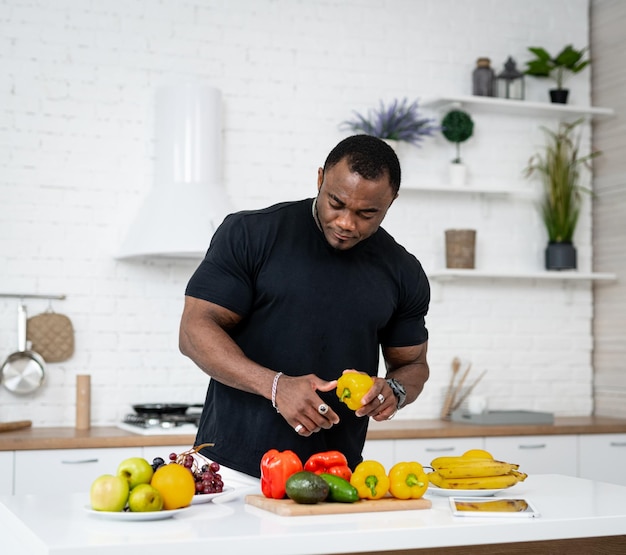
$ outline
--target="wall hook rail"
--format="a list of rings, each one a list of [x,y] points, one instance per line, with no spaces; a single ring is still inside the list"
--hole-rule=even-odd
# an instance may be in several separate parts
[[[42,294],[28,294],[6,293],[0,293],[0,298],[9,298],[32,299],[36,299],[59,300],[66,300],[66,294],[52,294],[48,295]]]

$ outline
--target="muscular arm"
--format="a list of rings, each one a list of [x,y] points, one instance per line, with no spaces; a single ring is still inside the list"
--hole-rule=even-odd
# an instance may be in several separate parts
[[[192,297],[186,296],[179,332],[179,347],[181,352],[195,362],[198,367],[211,377],[226,385],[249,392],[268,397],[275,373],[247,358],[227,332],[241,320],[240,316],[233,312],[213,303]]]
[[[227,332],[241,321],[241,317],[235,313],[211,302],[186,296],[179,332],[179,346],[181,353],[188,357],[209,376],[226,385],[271,399],[272,385],[277,372],[256,363],[247,357]],[[297,377],[281,376],[277,388],[276,403],[283,417],[293,426],[303,424],[307,430],[301,435],[308,435],[322,428],[329,428],[340,420],[332,410],[323,416],[316,412],[321,400],[315,391],[330,391],[336,386],[336,382],[326,382],[313,375]]]
[[[387,372],[387,378],[395,378],[405,387],[407,395],[405,406],[417,399],[429,377],[429,369],[427,361],[427,351],[428,341],[423,344],[414,346],[406,347],[387,348],[383,349],[383,355],[385,360]]]

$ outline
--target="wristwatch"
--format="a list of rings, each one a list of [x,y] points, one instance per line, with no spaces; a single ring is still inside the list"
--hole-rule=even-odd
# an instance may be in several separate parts
[[[394,378],[390,378],[386,380],[397,400],[397,408],[400,409],[403,407],[406,401],[406,391],[403,385]]]

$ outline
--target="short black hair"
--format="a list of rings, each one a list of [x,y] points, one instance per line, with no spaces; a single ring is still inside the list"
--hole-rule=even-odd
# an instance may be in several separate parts
[[[399,191],[401,179],[401,170],[398,158],[393,149],[384,141],[374,136],[359,134],[347,138],[338,143],[331,151],[327,157],[323,168],[324,172],[346,158],[351,171],[357,173],[367,180],[376,180],[387,173],[394,195]]]

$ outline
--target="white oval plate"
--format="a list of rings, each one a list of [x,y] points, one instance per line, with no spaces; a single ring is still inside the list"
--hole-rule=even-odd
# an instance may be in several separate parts
[[[188,509],[189,507],[178,509],[147,512],[140,512],[122,511],[118,512],[108,511],[98,511],[94,510],[89,506],[85,506],[85,511],[90,514],[100,518],[108,520],[131,521],[151,521],[167,519],[172,517]]]
[[[456,489],[448,489],[440,488],[431,484],[429,486],[427,492],[435,495],[447,497],[481,497],[492,496],[499,492],[509,488],[491,489],[486,489],[478,490],[474,489],[470,490]]]
[[[210,494],[200,494],[194,495],[191,505],[207,503],[220,496],[233,490],[235,488],[227,486],[224,486],[222,492]]]

